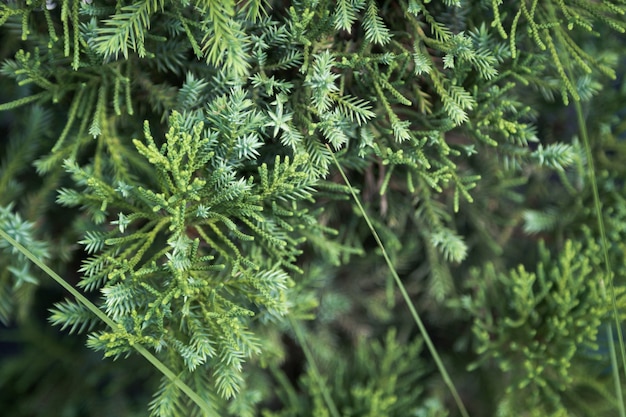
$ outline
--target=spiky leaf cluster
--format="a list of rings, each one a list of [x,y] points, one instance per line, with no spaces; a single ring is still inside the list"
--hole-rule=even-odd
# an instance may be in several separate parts
[[[507,273],[497,272],[493,264],[473,271],[473,279],[468,285],[477,289],[464,300],[464,307],[472,314],[476,353],[480,356],[479,362],[493,361],[508,381],[501,407],[506,415],[522,408],[530,411],[530,415],[541,414],[566,413],[568,400],[564,393],[580,382],[581,371],[573,364],[599,351],[599,332],[604,332],[602,325],[609,322],[611,307],[602,288],[609,284],[600,263],[601,247],[588,239],[585,244],[568,240],[558,255],[551,255],[543,243],[539,248],[539,258],[535,271],[528,271],[521,265]]]
[[[24,255],[2,238],[0,242],[0,258],[3,268],[0,272],[0,322],[7,326],[12,320],[17,310],[22,317],[26,313],[33,295],[34,286],[40,283],[35,271]],[[30,222],[23,220],[19,214],[14,212],[13,204],[4,207],[0,206],[0,229],[15,241],[27,248],[40,259],[45,260],[50,256],[47,242],[37,239],[35,235],[34,224]]]
[[[288,288],[292,282],[286,270],[297,270],[298,228],[291,225],[294,219],[306,222],[306,213],[296,207],[299,201],[311,198],[314,182],[301,171],[306,156],[278,157],[271,166],[262,163],[255,174],[244,175],[239,169],[255,158],[264,118],[250,109],[241,90],[235,90],[230,96],[217,99],[207,111],[207,126],[200,122],[187,126],[191,119],[174,112],[169,120],[170,129],[160,147],[146,124],[144,139],[133,140],[137,151],[150,165],[155,180],[145,183],[105,182],[72,161],[66,161],[66,167],[82,190],[62,189],[57,200],[65,206],[79,206],[90,213],[94,222],[103,224],[99,229],[87,233],[81,242],[89,255],[81,267],[83,278],[79,285],[88,290],[101,290],[104,311],[118,324],[119,329],[92,332],[88,344],[113,356],[130,353],[134,344],[175,352],[180,356],[189,373],[204,365],[213,372],[218,393],[226,398],[233,397],[242,383],[242,366],[245,359],[259,352],[259,343],[251,330],[251,321],[264,317],[279,320],[289,312]],[[93,327],[92,319],[76,303],[64,302],[53,311],[52,321],[72,330]]]

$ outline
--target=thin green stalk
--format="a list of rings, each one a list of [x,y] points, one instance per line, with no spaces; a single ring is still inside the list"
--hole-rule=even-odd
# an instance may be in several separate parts
[[[612,371],[617,399],[617,404],[619,409],[620,417],[624,417],[626,415],[626,411],[624,407],[624,402],[623,398],[622,387],[619,374],[618,363],[616,353],[616,349],[613,337],[613,332],[610,324],[607,324],[606,327],[611,363],[612,367]],[[622,347],[622,360],[624,351]]]
[[[7,241],[29,259],[49,276],[70,293],[81,303],[113,330],[117,329],[118,325],[94,304],[72,286],[60,276],[37,258],[34,254],[10,236],[2,229],[0,229],[0,236]],[[195,403],[201,408],[205,415],[210,415],[214,414],[213,408],[177,376],[164,364],[156,357],[146,349],[139,345],[132,346],[153,365],[157,369],[168,378]]]
[[[340,414],[326,386],[322,380],[322,378],[312,353],[305,339],[299,324],[294,321],[292,317],[289,317],[289,320],[292,328],[293,328],[299,343],[302,348],[308,363],[314,375],[314,377],[319,386],[320,391],[332,416],[335,417],[340,417]]]
[[[398,287],[425,342],[445,383],[448,387],[460,412],[463,417],[469,417],[469,414],[464,405],[457,390],[448,373],[435,347],[404,286],[398,275],[396,270],[379,236],[343,170],[339,164],[334,154],[328,145],[326,145],[333,158],[335,164],[349,189],[354,200],[362,214],[375,240],[382,252],[383,256]]]
[[[579,100],[574,100],[574,105],[577,117],[580,134],[584,144],[587,158],[588,168],[588,173],[591,184],[597,220],[601,238],[603,253],[605,272],[609,285],[609,295],[611,299],[614,319],[621,355],[623,369],[626,375],[626,351],[624,344],[618,312],[612,276],[612,270],[608,253],[608,240],[606,235],[594,166],[594,162],[582,107]],[[607,324],[607,333],[609,336],[609,345],[611,352],[611,359],[618,400],[619,409],[621,417],[626,417],[626,411],[624,404],[618,365],[613,338],[613,333],[610,328],[610,324]],[[603,297],[607,298],[606,286],[603,278],[601,278],[600,285]]]

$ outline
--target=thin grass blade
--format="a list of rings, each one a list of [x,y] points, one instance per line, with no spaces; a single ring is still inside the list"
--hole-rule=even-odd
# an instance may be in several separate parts
[[[463,417],[469,417],[469,414],[462,401],[458,392],[443,363],[437,350],[412,302],[404,285],[400,279],[394,266],[380,238],[354,190],[332,151],[328,145],[326,145],[344,181],[350,190],[352,196],[364,218],[377,244],[380,248],[384,258],[397,285],[426,344],[446,385],[449,389],[460,412]]]

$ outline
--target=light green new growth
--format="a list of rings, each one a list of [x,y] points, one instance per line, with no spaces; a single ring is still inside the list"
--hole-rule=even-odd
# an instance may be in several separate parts
[[[522,265],[505,275],[497,273],[492,263],[482,269],[473,271],[473,279],[467,286],[480,282],[484,283],[471,299],[464,300],[465,306],[474,318],[473,331],[478,342],[477,351],[481,356],[480,362],[493,358],[500,369],[512,378],[504,403],[512,410],[522,408],[547,415],[565,410],[563,395],[575,385],[583,383],[570,370],[574,357],[597,350],[600,327],[612,315],[612,306],[606,302],[598,275],[603,273],[599,267],[602,250],[596,243],[586,247],[568,240],[557,259],[552,259],[544,245],[540,246],[540,259],[535,272],[529,272]]]

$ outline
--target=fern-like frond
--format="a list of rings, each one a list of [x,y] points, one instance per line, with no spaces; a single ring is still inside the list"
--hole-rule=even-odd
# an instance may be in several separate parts
[[[98,324],[99,320],[92,312],[82,305],[75,302],[66,300],[55,304],[54,308],[50,309],[50,314],[49,319],[50,323],[61,327],[61,330],[65,330],[69,327],[69,333],[83,333],[91,330]]]
[[[94,41],[94,44],[97,52],[103,55],[105,59],[116,58],[121,54],[125,58],[129,58],[129,51],[134,51],[141,57],[145,57],[147,53],[145,46],[145,41],[146,33],[150,28],[152,15],[159,9],[162,9],[164,5],[162,1],[158,0],[144,0],[123,7],[109,19],[104,21],[105,25],[97,29],[97,36]]]

